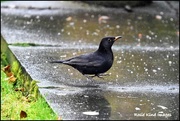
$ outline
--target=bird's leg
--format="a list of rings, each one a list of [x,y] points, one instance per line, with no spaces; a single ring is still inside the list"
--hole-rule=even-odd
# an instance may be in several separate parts
[[[97,75],[97,77],[103,79],[104,81],[104,77],[100,76],[102,75]]]

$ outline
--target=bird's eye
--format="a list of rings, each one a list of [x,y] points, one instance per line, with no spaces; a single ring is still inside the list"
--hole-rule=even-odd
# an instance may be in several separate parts
[[[108,42],[111,42],[111,39],[108,39]]]

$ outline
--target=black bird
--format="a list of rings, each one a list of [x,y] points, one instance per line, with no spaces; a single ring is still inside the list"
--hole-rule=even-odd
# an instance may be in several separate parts
[[[113,63],[114,58],[113,53],[111,48],[114,42],[119,39],[123,37],[119,36],[115,36],[117,37],[106,37],[102,39],[99,45],[99,47],[95,52],[87,54],[85,54],[71,58],[66,60],[62,60],[52,61],[49,63],[62,63],[73,67],[83,74],[83,75],[88,74],[95,75],[92,77],[97,76],[99,77],[100,75],[101,74],[109,70],[111,67]]]

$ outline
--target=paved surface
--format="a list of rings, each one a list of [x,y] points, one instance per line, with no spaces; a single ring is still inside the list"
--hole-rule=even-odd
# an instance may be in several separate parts
[[[179,16],[179,7],[176,2],[153,2],[152,6],[134,8],[132,13],[128,13],[122,8],[116,9],[100,7],[98,8],[81,3],[56,1],[50,2],[30,2],[26,1],[22,2],[14,2],[5,2],[1,4],[1,34],[10,45],[9,47],[25,69],[32,78],[41,82],[38,85],[42,94],[55,112],[64,119],[139,119],[179,119]],[[68,66],[59,64],[51,64],[47,62],[52,59],[64,59],[81,54],[94,51],[97,47],[101,38],[110,35],[114,36],[123,35],[123,40],[114,44],[113,49],[115,57],[115,61],[112,68],[107,72],[111,75],[103,79],[96,78],[93,80],[89,80],[74,69]],[[34,43],[36,46],[25,47],[11,45],[15,43]],[[105,20],[101,23],[97,20],[101,17],[106,15],[109,19]]]

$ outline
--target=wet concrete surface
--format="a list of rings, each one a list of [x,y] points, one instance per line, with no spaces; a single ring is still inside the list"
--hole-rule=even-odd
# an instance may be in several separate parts
[[[159,8],[160,10],[156,13],[147,14],[147,10],[139,12],[128,13],[120,9],[115,9],[95,8],[79,4],[72,9],[70,1],[64,9],[66,2],[59,6],[56,4],[53,8],[64,8],[62,9],[49,9],[45,10],[27,9],[1,8],[1,33],[8,43],[11,44],[9,47],[22,65],[34,80],[40,81],[39,86],[40,91],[55,112],[64,119],[114,119],[164,119],[179,119],[179,20],[173,12],[170,17],[166,8],[166,12]],[[81,54],[91,52],[96,50],[102,37],[107,36],[116,36],[119,35],[123,36],[122,40],[115,42],[112,48],[114,52],[115,59],[112,67],[107,73],[111,74],[103,79],[99,78],[88,79],[76,70],[69,66],[60,64],[52,64],[47,62],[53,59],[66,59]],[[26,47],[14,46],[13,43],[35,43],[35,46]],[[32,4],[21,4],[18,6],[34,6],[33,2]],[[12,5],[12,2],[8,2],[1,5]],[[34,7],[44,7],[37,5]],[[48,4],[43,5],[47,7]],[[157,6],[157,4],[153,5],[151,6]]]

